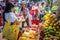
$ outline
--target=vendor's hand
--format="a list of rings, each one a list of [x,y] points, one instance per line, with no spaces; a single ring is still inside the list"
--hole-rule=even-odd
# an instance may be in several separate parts
[[[42,26],[44,26],[43,23],[39,23],[40,28]]]
[[[21,29],[24,31],[25,31],[26,28]]]
[[[26,20],[27,19],[22,19],[22,22],[25,22]]]
[[[21,22],[22,22],[22,18],[18,17],[18,21]]]

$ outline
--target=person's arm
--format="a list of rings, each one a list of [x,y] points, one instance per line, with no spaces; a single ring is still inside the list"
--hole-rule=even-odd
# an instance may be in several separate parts
[[[17,24],[20,24],[21,20],[18,20],[18,19],[14,13],[12,13],[11,17],[11,21]]]
[[[21,23],[21,19],[19,22],[17,19],[13,22],[16,23],[18,25]]]

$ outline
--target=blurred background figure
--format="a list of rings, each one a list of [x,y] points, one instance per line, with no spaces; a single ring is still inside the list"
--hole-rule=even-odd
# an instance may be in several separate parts
[[[28,8],[30,10],[31,10],[33,5],[34,5],[34,1],[29,0],[31,1],[27,4],[29,5]]]
[[[39,13],[40,11],[39,18],[42,22],[43,20],[44,12],[45,6],[43,5],[45,5],[43,1],[40,5],[39,11],[40,9]]]
[[[14,6],[15,14],[18,15],[19,13],[19,8],[17,3],[14,3],[15,8]]]
[[[20,13],[23,13],[23,15],[26,20],[27,25],[29,26],[29,22],[28,18],[29,14],[29,10],[26,5],[26,2],[24,1],[22,1],[20,11]],[[26,22],[22,22],[22,27],[24,27],[24,23]]]
[[[4,25],[3,22],[3,8],[1,4],[0,6],[0,32],[2,32],[3,26]]]
[[[38,14],[38,10],[37,6],[33,5],[31,10],[30,11],[31,16],[32,14],[32,19],[37,19]]]

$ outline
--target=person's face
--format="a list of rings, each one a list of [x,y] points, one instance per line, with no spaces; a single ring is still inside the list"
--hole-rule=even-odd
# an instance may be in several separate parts
[[[14,12],[15,11],[14,8],[11,8],[11,12]]]
[[[15,4],[16,7],[18,4]]]
[[[22,8],[23,6],[25,9],[26,5],[27,4],[22,4]]]
[[[9,0],[9,2],[12,2],[12,0]]]
[[[23,13],[21,13],[20,16],[23,16]]]
[[[35,6],[37,6],[37,3],[35,3]]]

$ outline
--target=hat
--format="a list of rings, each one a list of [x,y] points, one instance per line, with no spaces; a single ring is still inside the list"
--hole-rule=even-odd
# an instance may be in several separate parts
[[[25,0],[24,2],[23,0],[21,4],[26,4]]]

